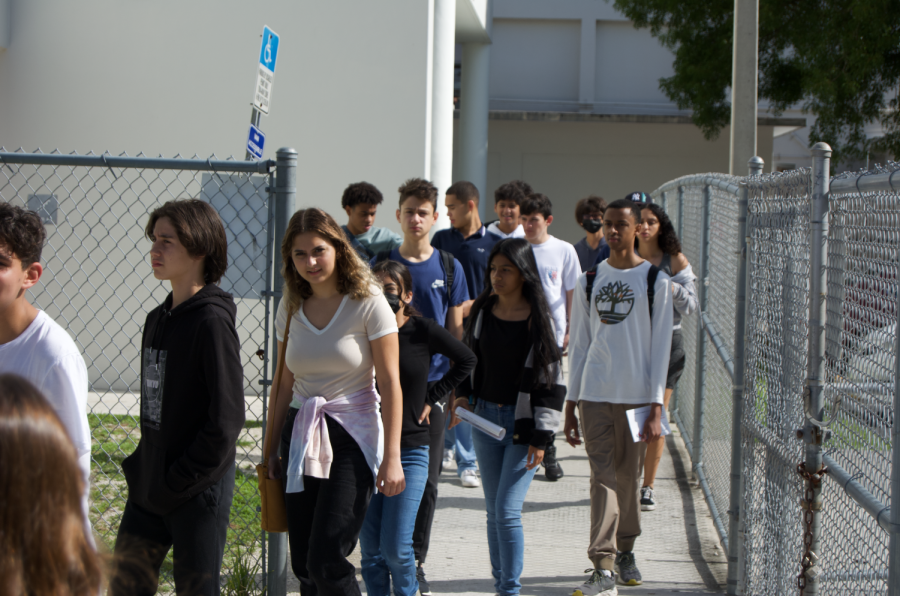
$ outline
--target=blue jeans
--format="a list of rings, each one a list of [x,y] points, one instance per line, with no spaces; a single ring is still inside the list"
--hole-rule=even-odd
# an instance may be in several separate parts
[[[479,400],[474,413],[505,428],[508,434],[500,442],[476,429],[473,433],[473,441],[479,467],[486,502],[488,543],[493,576],[495,580],[495,590],[502,595],[518,595],[521,587],[519,580],[523,569],[524,557],[524,536],[521,518],[522,504],[537,469],[525,469],[528,445],[513,445],[515,406],[504,406]]]
[[[401,449],[401,461],[407,487],[401,494],[387,498],[381,493],[375,494],[371,499],[360,536],[361,558],[361,572],[369,596],[390,596],[392,578],[395,596],[414,596],[418,590],[418,586],[412,536],[418,510],[428,475],[429,446]]]
[[[446,429],[444,436],[444,449],[453,450],[457,466],[457,473],[460,477],[464,470],[473,470],[477,469],[476,462],[476,456],[473,443],[471,425],[465,423],[459,425],[452,429]],[[447,425],[450,421],[450,416],[447,416]]]

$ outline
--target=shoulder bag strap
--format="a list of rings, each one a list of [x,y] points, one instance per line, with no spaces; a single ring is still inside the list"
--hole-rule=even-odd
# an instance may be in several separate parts
[[[279,389],[285,365],[285,355],[291,321],[294,313],[288,312],[284,335],[281,348],[279,351],[274,384],[273,383],[269,401],[269,407],[266,431],[264,440],[262,460],[266,463],[269,451],[269,441],[271,436],[274,431],[274,413],[277,409]]]

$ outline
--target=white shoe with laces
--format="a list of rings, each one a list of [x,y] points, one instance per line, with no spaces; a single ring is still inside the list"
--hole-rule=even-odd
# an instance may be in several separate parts
[[[460,479],[463,487],[470,488],[476,488],[482,485],[479,479],[475,470],[465,470],[460,474]]]
[[[443,454],[442,467],[443,469],[447,469],[455,464],[454,450],[450,449],[445,449]]]

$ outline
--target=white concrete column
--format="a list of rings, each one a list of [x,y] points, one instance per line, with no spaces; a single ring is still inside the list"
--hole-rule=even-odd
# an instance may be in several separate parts
[[[443,204],[444,192],[452,183],[453,149],[453,112],[455,50],[456,0],[434,0],[434,22],[432,99],[431,180],[439,190],[439,211],[441,215],[433,231],[450,227]]]
[[[597,22],[595,17],[584,17],[581,22],[580,59],[579,88],[579,112],[593,112],[595,97],[596,59],[596,36]]]
[[[483,220],[485,216],[485,209],[494,203],[487,197],[487,166],[490,66],[490,44],[466,43],[463,47],[459,129],[457,156],[459,160],[456,168],[459,180],[467,180],[475,185],[481,198],[478,209]]]
[[[730,175],[744,176],[748,162],[757,153],[758,56],[758,14],[759,0],[735,0],[731,123],[730,136]]]

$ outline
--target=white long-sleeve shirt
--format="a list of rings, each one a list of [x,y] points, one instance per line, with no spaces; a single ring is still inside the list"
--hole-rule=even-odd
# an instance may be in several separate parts
[[[614,268],[605,260],[598,268],[589,303],[586,294],[586,276],[582,274],[574,293],[570,329],[570,383],[566,400],[576,402],[580,400],[636,405],[663,402],[671,348],[673,321],[673,303],[670,277],[660,270],[656,281],[652,321],[649,313],[647,275],[651,263],[646,261],[631,269],[623,270]]]

